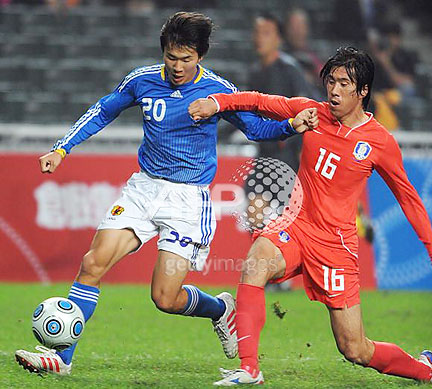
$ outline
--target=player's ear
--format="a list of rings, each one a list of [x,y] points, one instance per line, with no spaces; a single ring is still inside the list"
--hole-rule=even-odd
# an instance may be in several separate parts
[[[367,95],[369,91],[369,88],[366,84],[364,87],[363,85],[362,91],[361,89],[360,96],[363,98],[367,96],[365,95]]]

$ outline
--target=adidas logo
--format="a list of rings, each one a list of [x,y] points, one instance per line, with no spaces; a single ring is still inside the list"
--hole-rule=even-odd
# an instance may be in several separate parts
[[[183,98],[183,97],[180,91],[179,90],[175,90],[170,96],[170,97],[177,98]]]

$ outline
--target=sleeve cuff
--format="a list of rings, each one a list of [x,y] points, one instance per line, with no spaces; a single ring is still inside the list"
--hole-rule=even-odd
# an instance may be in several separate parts
[[[64,159],[66,155],[67,154],[65,149],[61,148],[58,149],[53,150],[53,152],[55,152],[61,155],[62,159]]]
[[[217,109],[216,113],[220,112],[220,105],[216,98],[211,95],[207,97],[211,99],[216,103]]]
[[[287,120],[287,124],[286,129],[287,134],[292,135],[300,134],[293,128],[292,123],[294,120],[294,118],[291,118]]]

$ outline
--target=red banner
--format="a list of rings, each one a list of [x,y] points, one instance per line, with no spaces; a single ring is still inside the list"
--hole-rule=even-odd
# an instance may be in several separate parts
[[[82,257],[89,248],[96,227],[108,208],[119,196],[121,189],[131,174],[139,169],[135,156],[92,155],[75,154],[65,160],[55,174],[40,174],[37,155],[2,154],[0,158],[1,185],[0,192],[1,209],[0,220],[0,281],[27,282],[40,282],[72,281],[78,270]],[[209,258],[203,273],[193,273],[187,278],[192,282],[211,285],[237,285],[242,260],[245,256],[251,243],[250,235],[241,229],[229,212],[224,213],[222,205],[230,203],[230,190],[236,192],[236,186],[229,182],[236,169],[246,160],[242,157],[224,157],[219,159],[218,172],[211,189],[215,208],[219,209],[220,215]],[[157,255],[156,238],[142,247],[138,252],[125,258],[104,277],[104,282],[139,283],[149,283]],[[366,266],[361,271],[368,276],[362,287],[375,287],[371,251],[367,246],[361,257],[365,259]]]

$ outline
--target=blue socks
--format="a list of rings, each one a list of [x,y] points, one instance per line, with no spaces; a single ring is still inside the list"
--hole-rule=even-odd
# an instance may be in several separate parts
[[[98,288],[74,282],[71,288],[69,293],[68,298],[77,304],[83,312],[84,318],[86,322],[90,319],[96,307],[98,300],[99,294],[99,290]],[[67,349],[56,353],[60,356],[64,363],[69,364],[71,363],[73,354],[75,350],[77,343]]]
[[[186,305],[183,310],[180,314],[188,316],[194,316],[201,317],[210,318],[215,321],[219,319],[222,316],[226,309],[226,306],[223,300],[205,293],[200,290],[196,287],[191,285],[183,285],[183,289],[185,289],[188,294],[188,301]]]
[[[219,319],[226,310],[226,306],[223,300],[203,292],[196,287],[191,285],[184,285],[183,287],[186,291],[188,295],[188,301],[183,310],[179,313],[183,315],[210,318],[215,321]],[[90,319],[97,305],[99,294],[98,288],[74,282],[70,290],[68,298],[76,303],[82,311],[86,322]],[[65,364],[70,364],[77,344],[77,342],[69,348],[57,353],[61,358]]]

